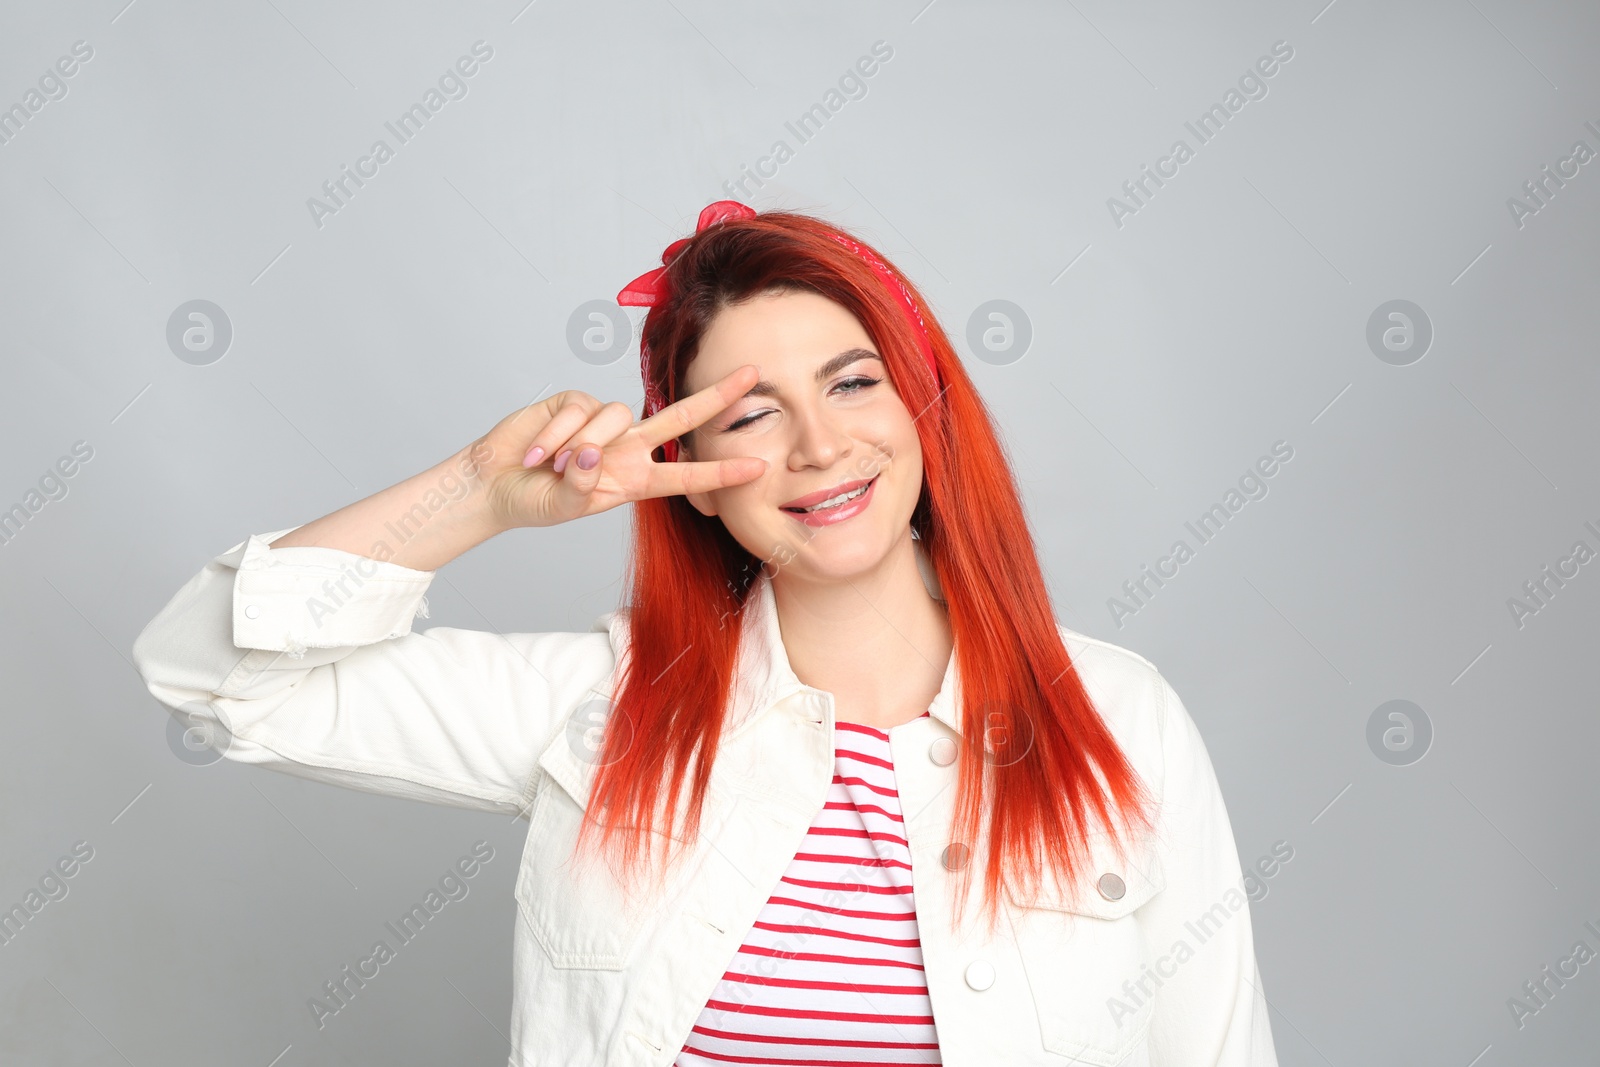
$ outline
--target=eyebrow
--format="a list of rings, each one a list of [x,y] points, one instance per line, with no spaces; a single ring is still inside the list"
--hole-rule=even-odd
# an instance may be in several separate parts
[[[843,352],[824,363],[816,372],[815,379],[820,382],[825,380],[851,364],[864,359],[874,359],[882,362],[882,356],[865,348],[856,347]],[[772,396],[777,394],[778,387],[770,381],[760,380],[743,396]]]

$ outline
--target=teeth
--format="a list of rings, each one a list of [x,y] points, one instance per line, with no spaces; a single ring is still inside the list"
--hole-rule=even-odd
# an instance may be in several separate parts
[[[803,510],[810,512],[836,506],[862,495],[869,488],[870,482],[854,490],[828,499]]]

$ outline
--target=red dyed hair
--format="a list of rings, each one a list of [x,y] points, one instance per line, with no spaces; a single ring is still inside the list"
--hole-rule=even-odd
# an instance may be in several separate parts
[[[1113,806],[1125,824],[1150,828],[1149,794],[1096,711],[1062,643],[1011,470],[986,407],[920,293],[900,274],[926,325],[944,387],[936,389],[905,312],[864,260],[829,236],[843,231],[801,213],[771,212],[716,224],[688,241],[667,267],[668,294],[646,314],[642,340],[651,347],[653,384],[669,402],[681,397],[684,374],[713,318],[725,307],[773,290],[804,290],[825,296],[853,313],[877,346],[891,380],[916,422],[924,463],[923,488],[912,520],[942,588],[954,637],[963,735],[952,842],[988,841],[984,857],[986,910],[992,923],[1002,881],[1014,878],[1030,896],[1043,862],[1052,866],[1062,886],[1076,886],[1084,865],[1091,813],[1121,850],[1125,840],[1110,819]],[[691,784],[683,841],[696,840],[711,768],[716,756],[741,633],[737,619],[763,563],[735,541],[718,518],[703,516],[681,495],[635,502],[629,602],[629,646],[621,659],[611,715],[623,715],[629,728],[605,732],[579,842],[599,826],[606,844],[621,834],[626,864],[636,863],[649,826],[671,841],[681,835],[658,821],[661,802],[676,813],[686,776]],[[956,913],[964,911],[971,863],[962,868]],[[596,809],[621,815],[598,824]],[[987,809],[987,835],[978,827]]]

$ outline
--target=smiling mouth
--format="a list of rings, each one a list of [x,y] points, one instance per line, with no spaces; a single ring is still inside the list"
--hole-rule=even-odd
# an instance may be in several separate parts
[[[804,507],[783,506],[781,510],[800,515],[811,514],[842,506],[862,496],[869,491],[876,479],[876,475],[874,478],[861,483],[854,488],[829,497],[815,504]]]

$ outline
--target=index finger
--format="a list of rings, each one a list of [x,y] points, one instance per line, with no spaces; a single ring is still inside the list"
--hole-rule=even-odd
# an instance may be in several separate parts
[[[742,397],[759,380],[759,368],[747,364],[730,373],[711,385],[663,408],[655,414],[639,423],[639,433],[652,449],[685,434],[701,425]]]

